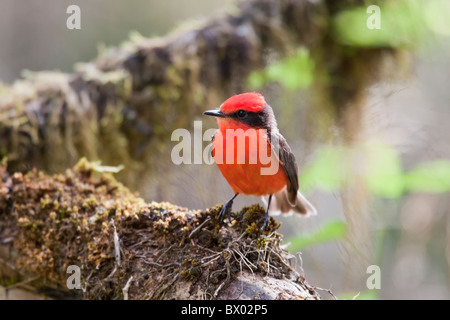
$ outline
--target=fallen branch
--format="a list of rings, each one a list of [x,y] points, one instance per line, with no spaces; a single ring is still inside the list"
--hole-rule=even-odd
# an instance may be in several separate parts
[[[166,203],[146,203],[114,179],[112,175],[96,172],[93,165],[82,159],[73,170],[67,170],[65,174],[50,176],[34,170],[25,175],[21,173],[9,174],[4,163],[0,168],[0,285],[11,288],[25,283],[27,288],[54,298],[117,299],[318,299],[319,295],[290,265],[287,252],[280,247],[281,236],[275,232],[279,226],[272,218],[268,230],[260,237],[255,233],[258,229],[256,223],[264,213],[264,209],[257,205],[243,209],[228,226],[220,226],[215,218],[221,206],[203,211],[192,211]],[[69,276],[67,272],[69,266],[77,266],[81,272],[80,290],[69,289],[66,284]]]

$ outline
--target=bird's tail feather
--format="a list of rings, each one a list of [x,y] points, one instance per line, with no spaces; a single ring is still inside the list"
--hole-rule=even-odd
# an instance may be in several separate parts
[[[301,215],[305,217],[313,216],[317,214],[317,211],[313,205],[298,191],[296,200],[295,204],[291,204],[289,200],[287,188],[284,189],[273,195],[270,206],[269,211],[269,215],[279,215],[280,213],[288,215],[294,212]],[[263,198],[266,204],[265,198]]]

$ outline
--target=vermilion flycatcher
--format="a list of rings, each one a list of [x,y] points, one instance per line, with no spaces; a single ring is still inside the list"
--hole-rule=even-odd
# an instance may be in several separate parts
[[[316,215],[316,210],[310,202],[299,192],[298,171],[295,157],[285,139],[279,132],[272,108],[267,104],[263,96],[258,93],[252,92],[232,96],[221,105],[219,109],[205,111],[204,114],[217,117],[219,129],[213,138],[213,144],[212,156],[223,175],[232,188],[235,194],[223,207],[219,213],[218,218],[221,223],[226,214],[230,217],[233,200],[240,194],[260,196],[269,196],[266,214],[257,224],[261,223],[260,232],[268,225],[269,213],[284,213],[295,212],[305,216]],[[263,162],[264,155],[269,156],[271,160],[276,162],[275,170],[269,171],[272,164],[265,160]],[[271,206],[271,201],[274,194],[274,198]]]

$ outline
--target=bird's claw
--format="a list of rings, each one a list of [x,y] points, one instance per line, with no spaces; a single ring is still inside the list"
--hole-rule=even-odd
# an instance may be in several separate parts
[[[228,203],[226,203],[222,208],[219,213],[217,217],[219,224],[222,224],[225,217],[226,216],[228,216],[229,222],[231,222],[231,205]]]
[[[260,228],[259,227],[259,231],[260,235],[265,229],[268,229],[270,217],[268,213],[267,213],[259,220],[258,221],[257,225],[259,225],[262,221],[262,224]]]
[[[224,204],[217,217],[219,224],[223,224],[222,223],[226,215],[228,215],[229,222],[231,223],[232,219],[231,216],[231,212],[234,199],[240,194],[238,193],[236,193],[229,201]]]

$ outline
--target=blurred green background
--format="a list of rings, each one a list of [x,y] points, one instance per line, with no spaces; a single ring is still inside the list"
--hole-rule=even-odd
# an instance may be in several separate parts
[[[311,88],[319,75],[307,49],[301,47],[290,57],[274,62],[264,69],[252,73],[248,79],[249,89],[261,91],[275,111],[280,129],[293,149],[299,164],[301,189],[316,206],[319,212],[317,217],[304,220],[294,216],[277,218],[283,222],[281,230],[292,254],[302,251],[303,268],[309,284],[330,289],[340,298],[350,299],[360,293],[357,299],[450,299],[450,116],[450,2],[443,0],[418,1],[402,1],[401,5],[381,8],[382,30],[375,31],[360,27],[367,18],[366,7],[343,12],[334,20],[336,34],[343,43],[355,47],[376,47],[388,44],[411,52],[409,70],[397,78],[387,77],[369,89],[363,115],[363,126],[352,145],[347,145],[338,137],[337,128],[329,127],[325,133],[311,124],[311,119],[321,117],[307,106],[314,97]],[[200,0],[182,1],[178,0],[156,1],[78,0],[82,15],[81,30],[69,30],[65,27],[67,7],[75,2],[63,0],[21,1],[1,0],[0,7],[0,80],[8,84],[19,78],[23,70],[57,70],[72,72],[74,63],[92,60],[103,46],[117,45],[129,38],[130,32],[135,31],[147,37],[164,35],[186,20],[196,21],[231,6],[233,1]],[[205,208],[226,201],[232,193],[216,166],[200,165],[176,166],[166,159],[159,159],[159,170],[140,192],[146,200],[167,201],[193,209]],[[366,269],[369,265],[379,265],[381,272],[381,290],[368,290]],[[252,197],[239,197],[234,208],[261,201]],[[215,127],[215,123],[208,119],[203,129]],[[206,110],[217,106],[204,106]]]

